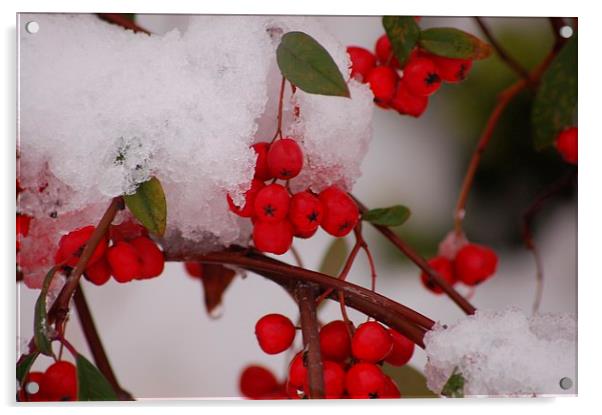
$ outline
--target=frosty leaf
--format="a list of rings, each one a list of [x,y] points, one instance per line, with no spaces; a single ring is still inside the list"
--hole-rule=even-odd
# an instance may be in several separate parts
[[[26,376],[29,372],[32,366],[39,354],[38,352],[35,352],[24,356],[17,362],[16,369],[16,378],[20,385]]]
[[[464,385],[465,381],[461,373],[457,373],[457,368],[455,368],[451,375],[444,386],[441,392],[441,395],[451,398],[464,398]]]
[[[577,37],[575,34],[565,45],[542,76],[540,85],[534,101],[532,112],[532,121],[534,136],[534,146],[539,150],[553,144],[558,133],[564,129],[573,125],[577,102],[577,71],[578,67],[577,58]]]
[[[451,58],[476,60],[487,58],[491,53],[491,49],[490,45],[482,41],[475,36],[455,28],[430,28],[432,29],[423,30],[420,34],[419,44],[421,48],[435,55]]]
[[[203,264],[203,276],[201,280],[204,291],[204,300],[207,312],[210,316],[222,302],[222,298],[223,294],[232,281],[236,274],[234,271],[221,265],[213,264]]]
[[[93,364],[80,354],[78,354],[76,360],[78,383],[78,401],[117,401],[118,398],[110,384],[104,376]]]
[[[398,387],[400,392],[403,397],[424,398],[435,398],[439,397],[427,388],[426,383],[426,378],[421,372],[409,365],[398,367],[386,364],[387,365],[383,365],[383,372],[388,376],[392,378]]]
[[[350,97],[349,89],[338,67],[326,49],[310,36],[302,32],[287,32],[282,38],[276,52],[278,65],[284,77],[305,92],[315,94],[334,96]]]
[[[347,242],[345,238],[337,238],[333,240],[325,253],[318,272],[335,277],[339,274],[347,258],[349,250]]]
[[[165,233],[167,211],[165,195],[160,181],[155,176],[149,180],[139,185],[135,193],[131,195],[125,195],[124,199],[128,208],[137,219],[151,232],[157,235],[161,236]]]
[[[406,222],[410,215],[410,209],[401,205],[396,205],[389,207],[372,209],[362,215],[362,219],[375,225],[390,226],[399,226]]]
[[[405,63],[418,40],[420,35],[420,30],[413,17],[409,16],[384,16],[382,20],[382,24],[391,43],[394,54],[401,65]]]
[[[48,325],[47,314],[46,299],[49,287],[57,268],[54,265],[46,275],[44,279],[43,285],[35,305],[34,318],[34,342],[39,352],[49,356],[53,355],[52,354],[51,342],[48,336]]]

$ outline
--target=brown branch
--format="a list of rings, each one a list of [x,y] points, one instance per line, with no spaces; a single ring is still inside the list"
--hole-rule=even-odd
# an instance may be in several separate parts
[[[119,399],[123,401],[128,401],[135,400],[130,393],[121,388],[115,375],[108,358],[99,335],[87,302],[84,293],[80,284],[77,285],[73,298],[83,333],[96,365],[100,371],[110,383]]]
[[[97,13],[97,16],[101,19],[109,23],[115,24],[122,27],[133,31],[136,33],[141,32],[150,35],[151,33],[147,30],[141,27],[131,20],[122,14],[114,13]]]
[[[309,395],[309,399],[319,399],[324,398],[324,389],[323,366],[320,348],[319,330],[317,318],[316,305],[316,293],[319,287],[313,284],[309,284],[304,282],[298,282],[295,291],[295,295],[299,308],[304,348],[306,351],[308,371]]]

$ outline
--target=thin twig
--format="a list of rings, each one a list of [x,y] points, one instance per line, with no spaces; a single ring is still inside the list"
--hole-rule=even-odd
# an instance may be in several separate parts
[[[136,33],[141,32],[150,35],[151,33],[147,30],[141,27],[131,20],[121,14],[113,13],[97,13],[99,18],[110,23],[115,24],[122,27],[133,31]]]
[[[282,126],[283,106],[283,102],[286,80],[286,79],[283,75],[280,88],[278,107],[277,120],[277,129],[271,141],[272,142],[278,137],[282,138]]]

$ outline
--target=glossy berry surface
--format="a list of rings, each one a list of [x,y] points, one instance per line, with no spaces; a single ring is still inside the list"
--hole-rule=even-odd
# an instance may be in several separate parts
[[[282,352],[290,347],[295,337],[296,330],[292,322],[286,317],[280,314],[268,314],[259,319],[255,326],[255,333],[259,344],[262,350],[268,354],[277,354]]]
[[[123,283],[128,282],[140,276],[142,271],[140,262],[138,256],[138,252],[130,243],[121,241],[109,248],[107,255],[107,259],[111,269],[111,273],[116,281]]]
[[[371,363],[358,363],[354,365],[347,371],[345,383],[347,391],[351,398],[369,398],[378,396],[378,392],[382,390],[385,381],[385,377],[379,367]]]
[[[284,221],[274,223],[264,222],[258,222],[254,225],[253,232],[253,239],[255,247],[261,251],[278,255],[286,253],[292,244],[293,238],[293,227],[288,221],[284,220]]]
[[[185,265],[185,269],[189,276],[201,279],[203,276],[203,264],[199,262],[185,262],[184,267]]]
[[[448,258],[441,256],[437,256],[427,261],[427,264],[435,271],[447,282],[452,286],[456,281],[453,264]],[[420,276],[423,284],[427,289],[436,294],[440,294],[444,292],[435,282],[431,280],[427,273],[423,271]]]
[[[433,55],[429,55],[430,58],[435,65],[442,80],[449,83],[459,83],[466,79],[472,67],[473,61],[464,59],[459,59],[449,58]]]
[[[65,361],[58,361],[47,368],[41,380],[40,387],[49,401],[73,401],[77,400],[77,371],[75,366],[69,362]]]
[[[350,233],[356,225],[359,219],[359,211],[357,206],[348,194],[336,186],[331,186],[323,190],[319,195],[319,199],[322,204],[324,212],[321,225],[324,230],[331,235],[337,237],[341,237]]]
[[[324,361],[323,364],[324,397],[327,399],[338,399],[343,395],[345,388],[345,380],[346,374],[339,364],[331,361]],[[309,385],[309,379],[306,377],[304,388],[304,392],[307,396],[311,396]]]
[[[304,386],[306,379],[307,369],[304,363],[304,352],[299,352],[292,360],[289,367],[288,382],[296,388],[294,389],[300,389]]]
[[[133,240],[129,243],[137,250],[140,267],[140,275],[136,278],[141,279],[146,279],[159,276],[163,271],[165,262],[163,253],[154,241],[146,237],[141,237]]]
[[[266,181],[272,179],[273,177],[270,172],[268,164],[267,155],[270,147],[270,143],[266,142],[260,142],[253,145],[252,144],[252,148],[255,152],[257,154],[257,158],[255,168],[254,178],[262,181]]]
[[[25,378],[23,382],[23,387],[19,390],[18,397],[19,401],[24,402],[40,402],[49,400],[46,396],[41,386],[42,379],[44,375],[42,372],[29,372]]]
[[[268,152],[267,158],[270,174],[274,177],[279,179],[286,180],[296,177],[303,167],[303,154],[301,149],[297,142],[290,138],[283,138],[272,143]]]
[[[557,150],[561,155],[564,160],[568,163],[577,164],[578,160],[578,127],[573,127],[566,129],[558,134],[555,144]]]
[[[454,263],[455,276],[466,285],[473,286],[482,282],[494,274],[496,270],[498,261],[496,253],[490,248],[477,244],[469,243],[460,249],[457,254]]]
[[[387,108],[395,93],[397,84],[398,76],[394,69],[388,66],[377,66],[368,74],[367,83],[369,84],[374,96],[374,100],[376,104],[382,107]]]
[[[289,194],[285,187],[279,184],[273,183],[262,188],[257,194],[255,198],[254,205],[255,218],[260,221],[265,222],[278,222],[283,220],[287,215],[289,210],[290,198]]]
[[[428,96],[415,95],[411,93],[404,82],[399,82],[394,96],[390,104],[391,107],[401,114],[409,115],[415,117],[420,117],[426,109],[428,105]]]
[[[396,331],[392,329],[388,329],[389,333],[393,341],[393,347],[391,351],[384,361],[394,366],[402,366],[409,362],[409,361],[413,355],[415,347],[414,343],[406,337]]]
[[[393,341],[387,329],[377,322],[371,321],[359,325],[352,338],[352,351],[353,357],[363,362],[376,363],[381,361],[386,358],[391,351],[393,346]]]
[[[56,253],[55,258],[56,264],[65,261],[65,264],[72,267],[75,267],[83,251],[85,245],[96,228],[93,226],[87,226],[76,230],[75,230],[62,237],[59,242],[59,247]],[[97,246],[94,251],[88,262],[88,266],[94,263],[102,258],[107,248],[107,242],[104,237]]]
[[[383,385],[381,389],[377,393],[379,399],[397,399],[401,398],[401,394],[398,387],[395,383],[390,377],[385,375]]]
[[[410,59],[404,68],[402,82],[404,82],[407,87],[409,92],[415,95],[424,96],[429,96],[438,90],[441,85],[441,78],[438,70],[432,60],[418,57],[418,58]]]
[[[323,212],[322,205],[318,197],[306,191],[302,191],[293,195],[290,202],[289,215],[289,219],[294,229],[294,234],[312,234],[319,226],[323,216]]]
[[[99,286],[104,284],[110,279],[111,275],[111,269],[109,264],[106,258],[102,258],[102,259],[91,265],[86,267],[84,275],[86,279],[94,284]]]
[[[276,390],[278,386],[278,382],[272,372],[262,366],[252,365],[245,368],[241,374],[239,382],[239,388],[242,395],[248,398],[257,399]]]
[[[382,65],[388,65],[394,68],[399,68],[400,66],[398,60],[393,56],[393,52],[389,37],[385,34],[379,37],[375,45],[375,51],[378,62]]]
[[[251,183],[251,187],[245,194],[245,203],[241,206],[236,206],[233,201],[230,195],[227,195],[227,199],[230,210],[239,216],[244,217],[252,217],[254,213],[254,201],[257,193],[265,186],[263,182],[254,178]]]
[[[347,49],[347,53],[349,54],[351,62],[351,77],[357,79],[361,81],[365,81],[369,73],[374,67],[376,64],[376,58],[371,52],[366,49],[360,47],[352,46],[348,46]]]
[[[347,360],[351,355],[351,340],[346,322],[339,320],[335,320],[323,326],[320,331],[320,347],[323,359],[332,360],[341,362]]]

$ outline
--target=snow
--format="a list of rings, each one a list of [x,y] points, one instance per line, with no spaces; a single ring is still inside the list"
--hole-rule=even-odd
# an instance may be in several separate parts
[[[21,16],[19,58],[20,67],[18,148],[20,185],[27,189],[20,197],[18,210],[33,217],[29,237],[23,241],[20,258],[27,286],[39,288],[44,273],[49,269],[59,236],[75,228],[96,223],[113,195],[132,193],[137,185],[155,174],[162,182],[168,202],[167,239],[183,241],[208,249],[235,244],[247,245],[250,233],[249,222],[229,213],[225,195],[229,192],[239,204],[254,172],[255,154],[249,147],[253,142],[271,140],[275,130],[278,90],[281,79],[274,56],[281,34],[300,29],[317,39],[328,50],[344,75],[349,75],[346,48],[313,19],[303,17],[221,16],[193,16],[185,32],[174,30],[162,35],[135,34],[104,22],[92,15],[29,14]],[[350,81],[351,99],[310,95],[298,90],[293,97],[287,87],[283,131],[297,139],[305,150],[306,166],[301,175],[290,183],[293,189],[311,188],[317,191],[335,182],[349,190],[361,173],[361,164],[371,138],[372,94],[367,86]],[[27,21],[38,21],[40,30],[33,35],[24,30]],[[294,116],[294,106],[299,105],[299,116]],[[117,223],[128,215],[120,214]]]
[[[576,355],[577,325],[574,317],[567,314],[543,314],[530,317],[517,308],[510,308],[503,311],[486,311],[480,310],[473,316],[469,316],[446,328],[440,325],[425,335],[427,362],[425,369],[428,387],[436,393],[440,393],[447,380],[456,367],[465,379],[464,396],[525,396],[571,394],[576,394]],[[560,385],[562,378],[569,378],[572,382],[571,387],[565,390]]]

